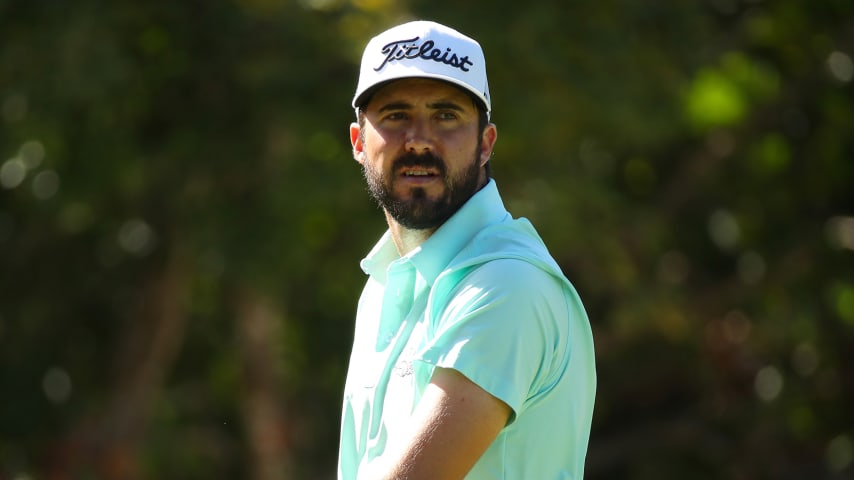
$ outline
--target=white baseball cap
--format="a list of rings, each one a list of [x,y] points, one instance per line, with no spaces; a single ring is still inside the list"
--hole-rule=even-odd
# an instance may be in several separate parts
[[[415,77],[443,80],[461,87],[470,92],[483,103],[488,116],[492,110],[487,78],[484,54],[478,42],[449,27],[430,21],[414,21],[391,28],[370,39],[363,54],[358,85],[351,105],[357,109],[369,98],[375,87],[392,80]]]

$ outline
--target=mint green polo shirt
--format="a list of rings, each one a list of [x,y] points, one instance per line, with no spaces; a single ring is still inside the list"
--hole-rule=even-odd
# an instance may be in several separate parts
[[[589,322],[579,297],[527,219],[513,219],[504,206],[494,181],[489,182],[417,249],[400,258],[388,231],[360,264],[368,278],[358,304],[354,341],[344,393],[338,472],[339,480],[366,480],[360,475],[371,462],[381,459],[388,446],[398,441],[436,366],[455,369],[512,408],[511,419],[466,477],[470,479],[581,479],[590,431],[596,384],[593,342]]]

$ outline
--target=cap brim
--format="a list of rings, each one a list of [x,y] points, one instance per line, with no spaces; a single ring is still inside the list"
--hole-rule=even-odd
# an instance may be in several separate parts
[[[487,113],[491,112],[489,106],[484,99],[481,92],[478,92],[470,88],[469,85],[454,78],[439,74],[424,73],[416,75],[402,75],[384,80],[369,87],[355,96],[352,102],[353,108],[358,109],[362,108],[379,89],[393,82],[404,79],[413,78],[423,78],[443,81],[456,87],[471,95],[480,105]]]

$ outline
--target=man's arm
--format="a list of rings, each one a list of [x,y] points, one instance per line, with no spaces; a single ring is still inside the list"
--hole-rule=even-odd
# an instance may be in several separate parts
[[[406,435],[398,444],[390,445],[390,451],[381,467],[383,473],[376,477],[389,480],[416,480],[423,479],[440,480],[463,479],[506,424],[511,411],[509,406],[484,390],[456,370],[436,367],[430,383],[426,389],[414,413]]]

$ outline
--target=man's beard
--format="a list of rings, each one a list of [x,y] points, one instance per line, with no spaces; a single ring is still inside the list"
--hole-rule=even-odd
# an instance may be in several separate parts
[[[422,167],[436,169],[445,187],[443,194],[435,200],[429,198],[424,188],[412,188],[409,199],[397,198],[394,194],[390,179],[381,172],[371,168],[366,161],[364,165],[364,173],[371,196],[393,219],[407,229],[416,230],[433,229],[439,227],[466,203],[479,189],[480,166],[478,161],[481,151],[479,145],[469,167],[461,172],[455,177],[449,177],[444,161],[431,153],[420,155],[408,152],[394,161],[391,171],[396,172],[403,167]]]

